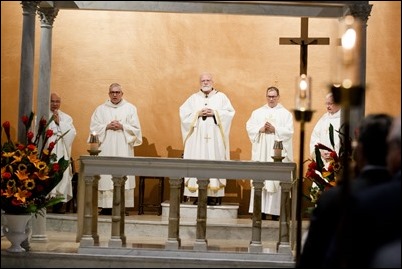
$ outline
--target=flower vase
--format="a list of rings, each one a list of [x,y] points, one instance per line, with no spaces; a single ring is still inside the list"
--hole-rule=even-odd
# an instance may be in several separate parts
[[[27,224],[30,219],[32,218],[32,214],[21,214],[17,215],[9,214],[5,213],[3,216],[5,221],[3,228],[5,237],[11,242],[11,246],[6,250],[9,252],[25,252],[25,249],[21,245],[22,242],[27,239],[30,231],[30,229]]]

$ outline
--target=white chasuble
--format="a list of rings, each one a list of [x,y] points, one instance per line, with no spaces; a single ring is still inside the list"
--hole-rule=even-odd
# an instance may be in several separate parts
[[[322,117],[318,120],[312,132],[310,142],[310,153],[311,157],[315,160],[315,146],[318,142],[330,148],[335,150],[338,155],[339,151],[340,145],[340,140],[338,132],[340,128],[341,122],[341,109],[336,112],[337,113],[331,114],[328,112],[324,113]],[[330,140],[330,134],[329,129],[331,123],[334,129],[334,149],[332,146]],[[325,163],[325,159],[321,159],[324,161]]]
[[[60,137],[64,134],[64,136],[56,143],[55,147],[52,152],[57,154],[57,160],[63,157],[66,160],[70,161],[71,155],[72,145],[74,140],[76,136],[76,130],[74,126],[72,117],[65,113],[58,109],[59,121],[59,126],[52,120],[47,128],[53,130],[53,136],[47,141],[47,145],[52,142],[54,142]],[[64,172],[62,179],[54,189],[50,193],[51,197],[58,195],[63,195],[64,197],[63,202],[67,202],[73,197],[72,182],[73,173],[71,164]]]
[[[189,159],[222,160],[230,160],[229,135],[232,121],[235,111],[230,101],[224,93],[219,92],[214,89],[207,95],[200,91],[192,95],[184,102],[179,111],[181,122],[181,129],[184,147],[183,159]],[[210,178],[207,191],[207,195],[213,197],[223,197],[225,194],[224,190],[226,185],[226,179]],[[185,187],[184,196],[198,197],[198,186],[196,178],[184,178]],[[204,107],[211,108],[214,112],[214,117],[199,117],[199,113]]]
[[[123,99],[120,103],[114,104],[108,100],[103,104],[97,107],[91,118],[90,130],[91,134],[95,133],[98,135],[100,143],[100,156],[109,156],[134,157],[134,147],[142,144],[142,133],[140,123],[137,112],[137,108],[132,104]],[[112,208],[113,187],[113,183],[111,175],[101,175],[98,188],[99,192],[99,207],[106,208]],[[126,192],[125,201],[126,202],[125,207],[134,207],[134,198],[135,176],[132,175],[127,178],[125,185]],[[106,130],[106,126],[113,120],[118,120],[123,126],[123,130]]]
[[[252,144],[252,161],[273,162],[274,151],[273,148],[275,140],[280,140],[283,144],[282,156],[284,157],[283,162],[289,162],[293,161],[293,145],[292,139],[294,130],[292,113],[287,110],[280,104],[272,108],[266,105],[265,105],[253,111],[250,117],[246,123],[246,127],[249,138]],[[264,213],[278,216],[280,211],[280,181],[265,180],[262,192],[262,206],[261,211]],[[275,133],[270,134],[266,133],[261,133],[260,130],[268,120],[275,128]],[[249,211],[251,213],[253,212],[254,196],[254,190],[252,187],[251,191]]]

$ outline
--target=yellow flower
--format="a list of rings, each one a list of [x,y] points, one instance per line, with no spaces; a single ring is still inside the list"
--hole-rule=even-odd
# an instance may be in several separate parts
[[[19,170],[15,172],[15,173],[19,180],[23,180],[21,181],[28,179],[29,177],[29,173],[26,173],[26,170],[20,171],[22,170]]]
[[[26,199],[29,194],[30,193],[26,190],[22,190],[19,188],[18,187],[18,192],[16,192],[14,196],[18,199],[16,200],[22,201],[24,204],[26,201]]]

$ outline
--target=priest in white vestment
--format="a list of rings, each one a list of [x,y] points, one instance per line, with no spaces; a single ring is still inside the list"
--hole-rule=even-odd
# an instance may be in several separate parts
[[[318,120],[312,132],[310,140],[310,153],[311,157],[315,160],[315,144],[320,143],[334,150],[339,154],[340,140],[338,132],[340,128],[341,120],[341,108],[339,104],[334,103],[332,92],[326,95],[325,104],[327,112]],[[322,159],[326,165],[331,158],[328,151],[324,150],[320,150]],[[331,124],[333,127],[334,148],[332,145],[330,139],[329,130]]]
[[[229,135],[232,121],[235,111],[230,101],[226,95],[213,87],[213,79],[211,74],[207,73],[203,73],[200,77],[200,83],[201,89],[197,92],[191,95],[181,106],[179,111],[181,122],[181,130],[184,147],[183,159],[189,159],[222,160],[230,160]],[[213,197],[219,197],[218,201],[213,201],[209,198],[209,204],[220,204],[222,198],[225,194],[226,179],[220,178],[210,178],[207,193],[208,198]],[[185,187],[184,192],[184,196],[191,197],[198,197],[198,186],[196,178],[185,178],[184,183]]]
[[[52,152],[57,154],[57,160],[63,157],[66,160],[71,160],[71,155],[72,145],[76,135],[76,130],[74,126],[72,117],[60,110],[61,98],[57,93],[51,93],[50,108],[50,115],[52,115],[53,119],[49,124],[48,128],[53,130],[53,136],[48,139],[47,144],[54,142],[59,139]],[[54,189],[48,194],[52,197],[60,195],[64,196],[63,203],[65,203],[72,199],[73,196],[72,183],[73,172],[70,164],[64,172],[62,179]],[[62,207],[63,204],[57,204],[53,208],[53,213],[65,213],[65,208]]]
[[[275,87],[269,87],[266,92],[267,104],[253,111],[250,117],[246,123],[246,127],[249,138],[252,144],[252,161],[273,162],[274,150],[273,148],[275,141],[282,141],[283,146],[282,155],[284,157],[283,162],[293,162],[293,144],[292,139],[294,131],[293,118],[292,113],[279,103],[279,90]],[[281,191],[279,181],[265,180],[262,192],[262,199],[261,212],[265,214],[269,214],[276,218],[280,215]],[[254,189],[251,185],[251,194],[250,199],[249,212],[252,213],[254,204]]]
[[[142,132],[136,106],[123,99],[123,92],[121,86],[116,83],[112,83],[109,88],[109,100],[97,107],[91,118],[90,127],[91,134],[96,134],[99,138],[100,145],[99,150],[101,150],[99,156],[109,156],[130,157],[134,157],[134,147],[142,144]],[[111,175],[101,175],[98,187],[98,206],[102,208],[101,214],[110,215],[111,213],[113,198],[113,183]],[[125,207],[134,208],[134,198],[135,176],[129,175],[125,184]]]

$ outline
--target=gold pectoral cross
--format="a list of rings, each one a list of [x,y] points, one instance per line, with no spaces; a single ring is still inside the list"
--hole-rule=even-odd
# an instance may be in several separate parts
[[[208,139],[212,139],[212,137],[209,137],[208,134],[204,137],[204,140],[205,138],[208,143]]]

